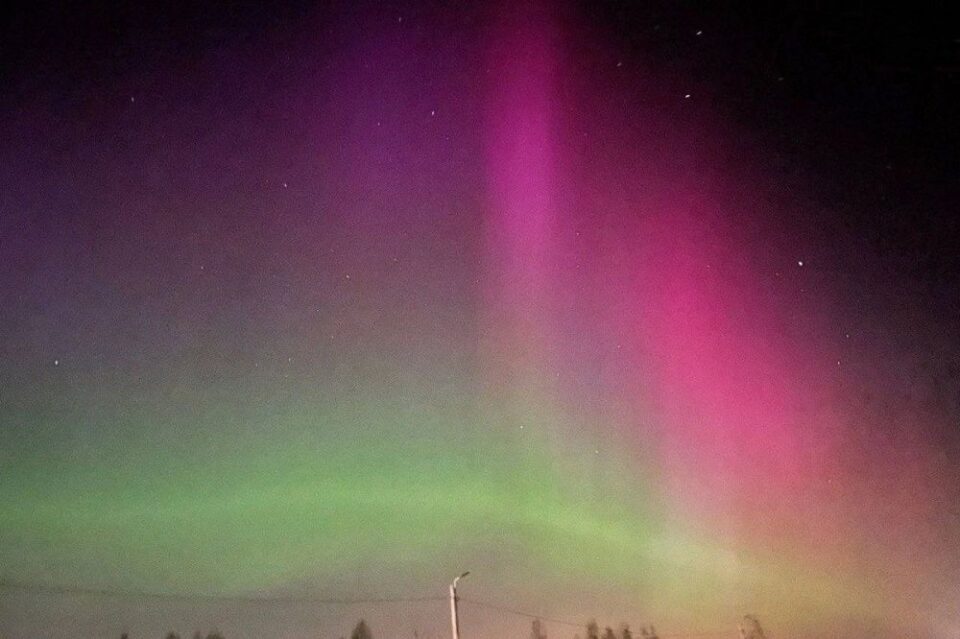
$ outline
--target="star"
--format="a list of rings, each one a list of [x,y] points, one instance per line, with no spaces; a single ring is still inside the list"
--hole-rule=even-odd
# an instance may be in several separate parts
[[[55,366],[59,366],[60,361],[58,360],[60,359],[56,359],[55,358],[54,363]]]
[[[802,260],[798,260],[797,264],[798,264],[799,267],[803,267],[804,266],[804,262]]]
[[[434,115],[435,117],[436,112],[435,110],[431,110],[430,114],[432,118]]]
[[[689,99],[691,96],[691,94],[685,94],[684,97],[685,99]]]
[[[697,36],[702,36],[703,32],[702,30],[698,30],[696,33]]]

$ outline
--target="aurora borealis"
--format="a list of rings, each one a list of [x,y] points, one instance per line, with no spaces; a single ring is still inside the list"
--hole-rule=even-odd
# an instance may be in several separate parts
[[[57,50],[8,75],[0,137],[0,582],[177,595],[167,600],[0,590],[2,637],[144,636],[218,626],[229,636],[338,637],[363,615],[379,637],[446,637],[448,622],[443,601],[330,607],[229,601],[229,597],[443,597],[448,580],[466,569],[462,637],[527,636],[529,620],[469,605],[470,598],[571,621],[655,623],[664,636],[730,630],[744,613],[756,614],[774,637],[955,637],[960,630],[960,504],[955,273],[902,268],[865,229],[881,227],[832,206],[800,159],[787,159],[724,109],[724,92],[635,48],[584,6],[542,2],[519,8],[418,3],[277,10],[246,7],[243,19],[173,19],[116,10],[116,40],[84,57]],[[725,37],[690,27],[678,46],[708,50]],[[546,623],[550,637],[572,637],[576,629]]]

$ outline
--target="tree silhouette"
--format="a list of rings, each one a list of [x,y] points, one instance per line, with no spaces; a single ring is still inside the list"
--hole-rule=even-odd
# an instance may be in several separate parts
[[[623,623],[621,627],[620,635],[621,639],[633,639],[632,633],[627,623]]]
[[[604,631],[603,639],[618,639],[615,633],[611,627],[607,626]]]
[[[179,634],[175,632],[171,631],[166,635],[165,639],[181,639]]]
[[[740,634],[742,639],[765,639],[765,634],[756,618],[750,614],[743,617],[743,621],[740,626]]]
[[[595,620],[590,620],[586,626],[586,639],[599,639],[599,627]]]
[[[363,619],[361,619],[352,631],[350,639],[373,639],[371,631]]]
[[[531,632],[530,639],[547,639],[547,636],[540,619],[534,619],[531,625]]]

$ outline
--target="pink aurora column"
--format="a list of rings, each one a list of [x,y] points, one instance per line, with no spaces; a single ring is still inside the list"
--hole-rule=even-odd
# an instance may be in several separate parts
[[[555,193],[557,150],[554,112],[557,108],[555,80],[556,73],[555,32],[542,7],[502,10],[491,36],[486,70],[487,93],[485,109],[487,196],[485,230],[485,272],[484,291],[487,337],[494,340],[488,353],[492,358],[490,375],[507,395],[514,395],[514,409],[530,408],[547,391],[542,374],[549,367],[550,351],[555,343],[551,336],[551,294],[557,213]]]

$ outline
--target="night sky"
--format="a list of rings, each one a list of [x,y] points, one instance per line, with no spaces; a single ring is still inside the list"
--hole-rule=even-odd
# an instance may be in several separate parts
[[[363,615],[378,639],[447,638],[446,584],[464,569],[462,639],[527,638],[530,619],[490,605],[544,616],[550,638],[569,639],[593,616],[603,625],[654,623],[663,637],[708,632],[733,638],[742,615],[756,614],[771,637],[957,637],[960,632],[960,213],[960,34],[944,3],[881,10],[812,3],[739,3],[721,8],[666,2],[537,2],[526,3],[238,3],[52,4],[8,10],[0,37],[0,637],[160,637],[216,627],[233,637],[341,637]],[[427,600],[338,604],[312,600],[395,599]]]

